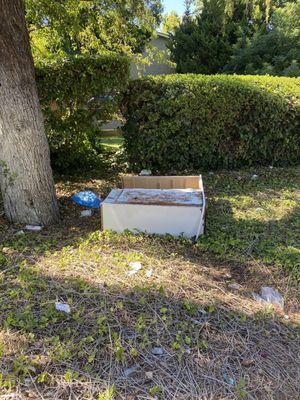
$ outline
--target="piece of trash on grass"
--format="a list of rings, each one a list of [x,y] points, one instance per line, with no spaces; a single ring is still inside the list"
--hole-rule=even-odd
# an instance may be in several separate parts
[[[42,230],[42,226],[38,225],[26,225],[25,229],[29,231],[37,232]]]
[[[244,359],[241,363],[243,366],[248,367],[249,367],[255,364],[255,360],[253,359]]]
[[[236,283],[231,283],[233,284],[229,284],[228,287],[229,289],[236,290],[242,289],[242,286],[240,284]]]
[[[265,302],[284,308],[284,299],[282,295],[275,289],[271,287],[262,287],[261,290],[260,295],[256,293],[252,293],[253,298],[258,301]]]
[[[129,265],[130,269],[131,270],[127,272],[128,277],[129,276],[131,276],[135,274],[140,270],[141,270],[142,266],[143,265],[139,262],[130,262]]]
[[[24,380],[24,384],[25,386],[29,386],[32,382],[32,379],[30,378],[25,378]]]
[[[152,277],[153,273],[153,270],[151,269],[149,270],[147,270],[145,274],[147,278],[148,278]]]
[[[144,169],[138,174],[141,176],[150,176],[152,175],[152,171],[150,170]]]
[[[124,375],[125,377],[129,377],[131,375],[137,370],[137,366],[133,366],[124,370]]]
[[[145,375],[148,379],[153,379],[153,372],[151,371],[147,371],[146,370]]]
[[[233,386],[234,384],[235,386],[235,382],[234,378],[229,378],[229,384]]]
[[[59,311],[64,312],[69,314],[71,311],[70,306],[68,304],[59,302],[56,302],[55,305],[56,310]]]
[[[20,230],[15,233],[16,236],[20,236],[25,234],[24,230]]]
[[[79,192],[71,196],[71,200],[72,200],[77,204],[81,206],[98,209],[100,208],[101,201],[96,195],[96,194],[91,191],[82,191],[84,192]]]
[[[235,385],[235,381],[234,377],[228,377],[228,375],[227,374],[223,374],[223,378],[225,382],[226,382],[230,385],[233,386]]]
[[[142,268],[142,264],[140,262],[136,261],[134,262],[130,262],[129,265],[131,269],[137,271],[141,269]]]
[[[152,354],[155,355],[163,355],[164,351],[162,347],[154,347],[151,351]]]
[[[259,176],[257,174],[253,174],[251,178],[253,180],[259,179],[258,178]]]
[[[90,209],[86,210],[81,211],[80,217],[91,217],[92,215],[92,210]]]

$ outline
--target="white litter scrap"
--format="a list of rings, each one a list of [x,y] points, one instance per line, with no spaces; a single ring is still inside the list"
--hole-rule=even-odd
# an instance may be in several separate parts
[[[152,175],[152,171],[150,170],[145,169],[141,170],[141,171],[139,175],[142,176],[150,176]]]
[[[81,211],[80,217],[91,217],[92,215],[92,210],[90,209],[85,210]]]
[[[151,351],[152,354],[155,355],[163,355],[164,351],[162,347],[154,347]]]
[[[284,308],[284,299],[282,295],[275,289],[271,287],[262,287],[261,290],[260,295],[256,293],[252,293],[253,298],[258,301],[264,302]]]
[[[259,176],[257,174],[253,174],[251,178],[253,180],[259,179],[258,178]]]
[[[71,312],[71,309],[69,305],[65,303],[57,302],[56,301],[55,306],[56,310],[62,312],[64,312],[68,314]]]
[[[145,374],[145,376],[149,379],[153,379],[153,371],[146,371]]]
[[[42,230],[42,226],[36,225],[26,225],[25,229],[29,231],[36,232],[40,231]]]
[[[146,277],[148,278],[152,277],[153,273],[153,271],[151,268],[149,271],[148,269],[145,273]]]
[[[135,262],[131,262],[129,263],[130,271],[127,272],[127,275],[130,276],[134,275],[135,274],[142,269],[142,264],[140,262],[136,261]]]

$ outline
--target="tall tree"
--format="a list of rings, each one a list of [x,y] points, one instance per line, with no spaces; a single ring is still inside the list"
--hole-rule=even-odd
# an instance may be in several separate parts
[[[224,12],[225,6],[225,0],[204,0],[201,14],[194,17],[190,15],[185,15],[181,25],[172,36],[170,42],[171,58],[177,65],[177,71],[181,73],[193,72],[209,74],[218,72],[228,60],[230,55],[230,48],[226,36]]]
[[[185,7],[184,15],[185,17],[189,17],[191,16],[193,11],[193,7],[195,2],[194,0],[184,0],[184,9]]]
[[[47,225],[56,222],[59,214],[56,200],[50,162],[49,148],[46,136],[36,88],[33,61],[29,43],[29,38],[26,26],[23,0],[0,0],[0,93],[1,97],[0,106],[0,182],[6,216],[11,221],[22,223],[39,224]]]

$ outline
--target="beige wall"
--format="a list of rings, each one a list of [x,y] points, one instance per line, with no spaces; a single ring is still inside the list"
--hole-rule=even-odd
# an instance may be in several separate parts
[[[131,75],[132,79],[136,79],[139,76],[155,75],[162,74],[170,74],[175,73],[175,69],[170,66],[169,52],[167,48],[167,39],[166,35],[157,34],[158,36],[150,41],[150,50],[145,51],[143,54],[144,58],[149,58],[150,65],[141,63],[137,65],[131,63]]]
[[[138,65],[132,63],[130,67],[130,73],[132,79],[137,79],[138,77],[150,75],[169,74],[175,73],[175,68],[172,68],[169,63],[169,56],[167,46],[167,42],[168,38],[167,35],[158,33],[156,38],[153,38],[150,42],[150,49],[143,53],[144,58],[151,59],[150,64],[146,64],[142,63]],[[117,129],[121,127],[122,123],[120,121],[112,120],[112,121],[102,126],[102,130],[112,131]]]

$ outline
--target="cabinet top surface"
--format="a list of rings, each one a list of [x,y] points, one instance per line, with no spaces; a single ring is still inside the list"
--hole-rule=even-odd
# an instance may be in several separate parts
[[[203,202],[203,194],[201,190],[191,189],[123,189],[121,190],[117,190],[109,196],[113,203],[118,204],[129,204],[152,205],[184,206],[196,206],[200,207]]]

